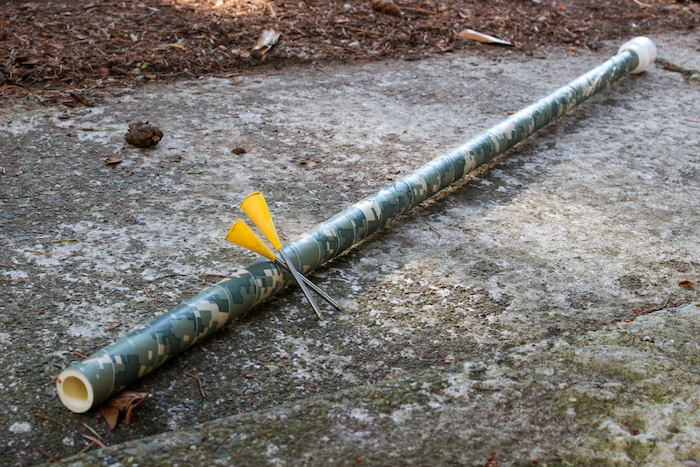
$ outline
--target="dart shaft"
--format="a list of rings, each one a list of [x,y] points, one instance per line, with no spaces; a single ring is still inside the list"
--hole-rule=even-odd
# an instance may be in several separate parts
[[[280,249],[279,253],[281,257],[284,261],[290,271],[299,285],[307,299],[320,319],[323,319],[323,317],[318,306],[318,305],[309,291],[304,281],[304,277],[296,270],[284,251]]]
[[[325,300],[331,305],[340,311],[342,311],[340,305],[314,283],[303,275],[299,274],[299,275],[303,281],[309,288],[315,292]],[[278,257],[274,261],[291,273],[291,269],[287,265],[285,261]]]

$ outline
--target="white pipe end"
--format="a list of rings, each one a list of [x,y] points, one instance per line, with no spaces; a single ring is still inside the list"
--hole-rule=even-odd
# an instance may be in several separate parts
[[[655,61],[657,53],[656,45],[648,38],[643,36],[639,36],[632,39],[621,46],[617,54],[627,50],[634,52],[639,57],[639,64],[631,73],[636,74],[645,71],[649,65]]]
[[[57,392],[62,403],[70,410],[76,413],[83,413],[87,411],[92,407],[94,399],[94,394],[92,386],[88,380],[83,374],[76,370],[65,370],[57,377]]]

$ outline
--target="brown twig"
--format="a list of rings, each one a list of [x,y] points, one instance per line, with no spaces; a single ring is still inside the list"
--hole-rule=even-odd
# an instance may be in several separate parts
[[[405,10],[419,12],[427,14],[436,14],[439,12],[432,11],[425,9],[410,7],[403,6],[399,7],[403,10]]]
[[[106,448],[107,446],[99,440],[97,438],[87,435],[81,433],[81,437],[82,436],[86,439],[96,444],[102,448]]]
[[[438,237],[439,238],[441,238],[441,234],[433,227],[429,225],[428,228],[435,233]]]
[[[352,30],[369,34],[379,35],[383,35],[381,33],[374,31],[363,29],[341,24],[339,24],[335,26],[337,26],[348,29]]]
[[[61,459],[47,453],[41,446],[37,446],[37,450],[48,459],[45,462],[50,463],[56,462]]]
[[[37,413],[33,413],[34,416],[41,419],[51,422],[60,426],[65,429],[67,426],[61,422],[46,416]]]
[[[203,388],[203,384],[201,380],[198,376],[191,374],[187,372],[184,372],[184,375],[194,379],[198,382],[201,393],[204,398],[208,397],[207,396]]]
[[[105,331],[111,331],[120,327],[124,323],[120,322],[116,325],[108,328],[105,328]]]
[[[171,274],[163,276],[152,280],[151,282],[155,282],[166,278],[174,277],[187,276],[184,274]]]
[[[0,264],[0,266],[4,267],[8,267],[9,269],[10,265],[8,264]]]
[[[88,357],[78,352],[75,351],[71,353],[75,354],[74,355],[84,359],[87,359]]]
[[[146,288],[145,286],[143,289],[143,290],[145,294],[148,298],[152,298],[151,297]]]
[[[228,275],[212,273],[203,273],[199,275],[202,276],[207,276],[224,277],[229,277]]]
[[[77,455],[83,454],[84,453],[88,451],[91,447],[95,445],[94,441],[93,443],[92,441],[91,443],[76,454]]]
[[[35,253],[49,257],[53,256],[52,255],[48,253],[36,250],[26,249],[25,252],[30,252]]]

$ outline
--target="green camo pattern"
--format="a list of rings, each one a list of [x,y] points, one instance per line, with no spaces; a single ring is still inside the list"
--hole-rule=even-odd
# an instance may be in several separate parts
[[[639,60],[634,52],[624,51],[568,84],[448,153],[426,164],[415,172],[357,203],[284,246],[285,252],[300,272],[308,273],[356,244],[389,222],[453,183],[476,168],[507,150],[548,123],[600,91],[637,67]],[[293,277],[268,260],[259,260],[236,272],[229,277],[176,307],[145,326],[134,331],[70,368],[79,371],[92,383],[94,395],[93,406],[98,404],[136,379],[147,374],[166,361],[245,313],[291,283]]]

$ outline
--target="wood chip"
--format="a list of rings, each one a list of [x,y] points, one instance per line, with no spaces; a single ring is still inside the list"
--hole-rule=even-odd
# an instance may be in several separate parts
[[[458,34],[458,35],[464,39],[476,41],[482,43],[502,45],[508,46],[512,46],[512,43],[498,38],[475,31],[471,29],[465,29]]]
[[[106,164],[111,165],[115,165],[120,163],[124,160],[120,157],[115,155],[111,155],[106,157],[105,162]]]
[[[252,57],[259,59],[267,52],[277,43],[279,38],[281,34],[273,29],[266,29],[263,30],[256,43],[254,47],[250,53]]]

